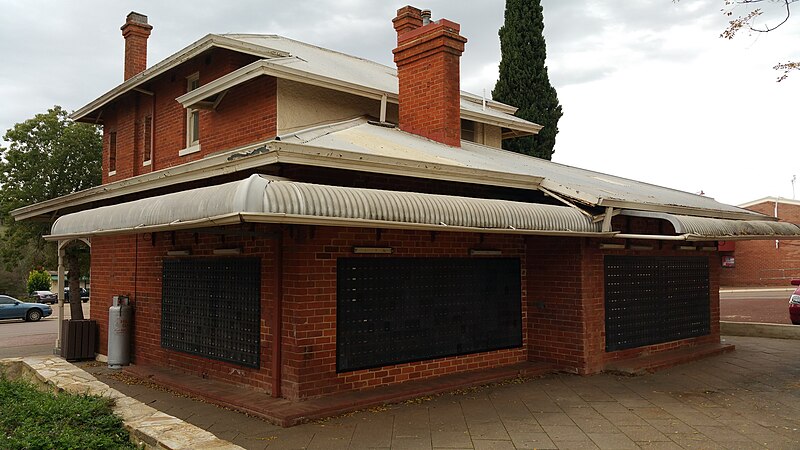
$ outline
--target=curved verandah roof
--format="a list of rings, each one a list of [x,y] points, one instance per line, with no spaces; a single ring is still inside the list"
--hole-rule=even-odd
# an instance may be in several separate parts
[[[344,226],[515,234],[603,237],[631,237],[611,230],[603,231],[601,222],[582,210],[572,207],[499,200],[322,185],[290,181],[253,174],[247,179],[220,185],[195,189],[82,211],[63,216],[54,223],[48,239],[59,240],[108,234],[125,234],[229,225],[246,222],[257,223],[284,223],[331,226]],[[800,239],[800,227],[790,223],[759,220],[732,220],[624,210],[622,214],[666,220],[674,225],[677,236],[646,236],[652,239],[715,240],[756,239]]]
[[[68,214],[56,220],[47,239],[56,240],[106,234],[124,234],[166,230],[185,229],[250,222],[346,226],[523,234],[591,236],[612,236],[601,232],[601,224],[580,209],[562,206],[406,192],[321,185],[282,180],[259,175],[253,175],[244,180],[169,194]]]

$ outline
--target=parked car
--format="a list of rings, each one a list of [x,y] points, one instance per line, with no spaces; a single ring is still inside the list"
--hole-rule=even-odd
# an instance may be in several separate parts
[[[31,294],[31,298],[36,300],[41,303],[48,304],[54,304],[58,302],[57,294],[50,291],[44,290],[35,291]]]
[[[41,303],[26,303],[6,295],[0,295],[0,319],[22,319],[26,321],[34,322],[39,320],[43,317],[48,317],[53,313],[52,308],[48,305]]]
[[[85,303],[89,301],[89,291],[86,289],[81,287],[80,290],[80,295],[81,301]],[[68,287],[64,287],[64,299],[65,303],[69,303],[70,299],[70,288]]]
[[[789,301],[789,313],[791,322],[796,325],[800,325],[800,279],[795,279],[791,281],[792,285],[798,286],[796,290],[791,294]]]

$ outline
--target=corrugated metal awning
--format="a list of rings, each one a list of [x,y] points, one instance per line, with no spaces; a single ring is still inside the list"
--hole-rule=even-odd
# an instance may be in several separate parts
[[[540,204],[406,192],[319,185],[282,180],[254,174],[245,180],[170,194],[68,214],[56,220],[47,239],[56,240],[105,234],[124,234],[236,224],[244,222],[283,223],[454,231],[583,236],[613,236],[614,233],[602,233],[600,224],[576,208]]]
[[[686,240],[746,240],[769,239],[800,239],[800,226],[791,223],[765,220],[734,220],[682,215],[634,210],[622,210],[619,214],[628,216],[661,219],[670,222],[673,226],[677,234],[686,236]]]

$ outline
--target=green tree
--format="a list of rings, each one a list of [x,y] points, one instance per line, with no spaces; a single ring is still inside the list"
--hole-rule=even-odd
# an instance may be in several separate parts
[[[0,221],[4,227],[0,243],[0,259],[8,272],[26,264],[27,269],[38,266],[53,267],[57,258],[55,245],[44,241],[41,235],[49,233],[50,223],[33,221],[15,222],[10,213],[17,208],[51,199],[99,185],[101,181],[101,166],[102,138],[96,126],[74,122],[68,118],[67,112],[58,105],[17,125],[7,131],[3,139],[10,144],[8,148],[0,147]],[[77,267],[72,271],[77,277],[82,271]],[[82,246],[70,246],[77,249]]]
[[[39,290],[50,290],[51,284],[51,278],[48,272],[44,270],[37,270],[35,269],[30,271],[27,282],[28,294],[32,293]]]
[[[506,0],[505,21],[499,32],[501,47],[501,57],[499,78],[492,93],[493,99],[519,108],[516,115],[521,118],[540,124],[544,128],[536,135],[504,140],[502,145],[505,149],[534,156],[548,160],[552,158],[558,129],[557,125],[562,113],[555,88],[550,84],[546,64],[546,46],[543,34],[544,24],[542,8],[539,0]]]

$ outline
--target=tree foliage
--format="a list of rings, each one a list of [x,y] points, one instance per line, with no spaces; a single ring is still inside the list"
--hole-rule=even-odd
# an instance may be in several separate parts
[[[44,270],[37,270],[35,269],[30,271],[27,282],[27,289],[29,294],[35,291],[44,290],[50,290],[51,286],[51,278],[48,272]]]
[[[546,57],[546,46],[543,34],[544,24],[542,7],[539,0],[506,0],[505,21],[499,32],[501,47],[501,57],[499,78],[492,93],[492,99],[518,107],[517,116],[542,125],[543,129],[536,135],[504,140],[503,145],[505,149],[550,160],[552,156],[558,131],[557,125],[562,113],[555,88],[551,85],[545,63]]]
[[[38,266],[53,267],[56,259],[55,246],[44,241],[41,236],[49,232],[50,223],[30,221],[15,222],[10,213],[15,209],[99,185],[101,180],[101,166],[102,138],[96,126],[69,121],[67,112],[57,105],[45,112],[17,124],[6,132],[4,140],[9,143],[8,149],[0,146],[0,218],[4,228],[0,242],[0,258],[8,271],[25,264],[29,268]]]

